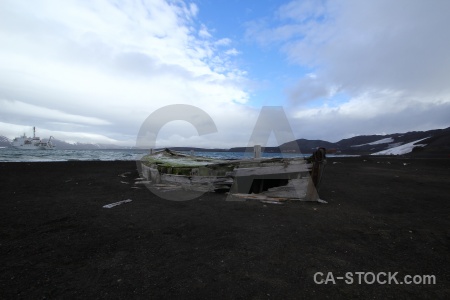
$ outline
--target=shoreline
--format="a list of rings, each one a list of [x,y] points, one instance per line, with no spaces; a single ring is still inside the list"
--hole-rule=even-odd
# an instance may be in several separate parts
[[[442,161],[450,160],[450,155],[449,157],[441,156],[417,156],[395,155],[350,155],[335,155],[333,156],[327,155],[327,160],[352,159],[373,160],[378,159],[405,160],[444,160]],[[60,163],[67,162],[134,162],[141,159],[126,159],[128,160],[120,159],[111,160],[101,159],[68,159],[66,160],[36,160],[14,161],[1,161],[0,159],[0,164],[5,163],[52,163],[56,162]],[[305,159],[312,154],[304,154]],[[229,160],[234,160],[234,158],[223,158]],[[275,157],[262,157],[268,159]],[[292,157],[286,157],[287,160]]]

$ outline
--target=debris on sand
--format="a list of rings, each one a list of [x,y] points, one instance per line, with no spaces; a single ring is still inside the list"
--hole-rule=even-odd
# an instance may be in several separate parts
[[[131,174],[131,172],[124,172],[124,173],[117,175],[124,178],[128,176],[127,175]]]
[[[114,203],[108,204],[103,206],[103,208],[110,208],[126,203],[133,201],[131,199],[127,199],[125,200],[119,201]]]

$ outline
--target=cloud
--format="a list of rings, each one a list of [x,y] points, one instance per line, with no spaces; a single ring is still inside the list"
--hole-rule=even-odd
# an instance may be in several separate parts
[[[291,101],[295,104],[302,104],[310,102],[317,99],[325,98],[329,98],[335,93],[334,89],[330,86],[328,86],[315,76],[308,75],[300,79],[296,85],[287,89]]]
[[[323,16],[325,12],[325,7],[324,2],[311,0],[301,1],[291,1],[285,4],[281,5],[275,14],[278,19],[285,20],[292,20],[295,22],[299,22],[301,23],[308,22]]]
[[[378,134],[413,131],[422,131],[431,129],[448,127],[448,117],[450,109],[450,102],[432,103],[421,98],[412,98],[404,94],[390,91],[371,91],[353,98],[342,104],[334,106],[325,105],[312,108],[305,108],[293,111],[290,116],[293,127],[297,129],[300,136],[313,139],[317,138],[335,142],[341,139],[357,135]]]
[[[295,115],[320,128],[319,122],[326,122],[331,135],[342,137],[352,132],[377,132],[375,126],[360,120],[367,118],[388,132],[418,128],[426,129],[449,126],[449,122],[432,116],[439,108],[449,116],[450,90],[450,38],[448,13],[450,6],[449,1],[381,1],[291,1],[279,7],[270,19],[257,20],[247,25],[247,34],[264,47],[276,46],[289,62],[301,70],[315,73],[314,79],[307,74],[299,78],[294,85],[286,88],[287,96],[296,111]],[[315,108],[308,108],[308,104],[314,104]],[[418,116],[413,122],[411,115]]]
[[[48,122],[57,121],[61,121],[78,124],[99,125],[106,125],[110,124],[110,122],[97,118],[70,114],[56,110],[25,103],[18,101],[11,101],[0,99],[0,105],[2,108],[0,115],[2,119],[11,118],[21,120],[22,122],[30,118],[42,119]]]
[[[232,41],[228,38],[224,38],[217,40],[215,43],[216,46],[226,46],[230,44],[231,44]]]
[[[257,41],[261,45],[267,47],[273,44],[281,44],[287,40],[299,36],[301,36],[304,29],[302,24],[283,24],[279,26],[275,27],[271,27],[270,22],[266,19],[259,19],[246,22],[246,31],[245,33],[246,39],[251,40]]]
[[[212,36],[209,32],[206,26],[202,24],[200,29],[198,33],[200,37],[205,38],[211,38]]]
[[[235,48],[231,48],[233,49],[230,49],[226,51],[225,50],[225,54],[232,56],[238,55],[239,54],[239,50],[238,52]]]
[[[260,103],[264,97],[251,89],[258,85],[239,64],[255,68],[255,73],[266,72],[284,80],[279,88],[277,79],[272,82],[266,94],[278,98],[278,90],[285,91],[287,109],[297,136],[314,138],[319,135],[331,140],[351,134],[437,128],[450,125],[444,116],[449,115],[450,41],[450,20],[447,16],[450,4],[445,1],[426,2],[406,1],[290,1],[280,6],[272,15],[248,21],[245,36],[265,47],[263,55],[253,52],[253,47],[241,48],[239,33],[217,38],[214,30],[198,19],[201,7],[189,2],[156,0],[136,1],[66,1],[62,3],[44,0],[28,2],[5,0],[0,2],[0,95],[2,103],[0,134],[13,137],[18,134],[9,129],[33,125],[55,136],[86,139],[93,135],[123,143],[133,144],[140,126],[150,113],[168,104],[190,104],[204,109],[216,122],[218,133],[199,138],[180,122],[166,125],[159,136],[161,144],[198,145],[209,147],[228,147],[246,145],[260,110],[248,103]],[[272,49],[278,49],[285,61],[273,54]]]
[[[407,90],[419,93],[442,92],[449,92],[450,88],[446,81],[450,76],[450,34],[445,30],[450,24],[447,12],[450,8],[450,3],[446,1],[427,3],[419,1],[377,1],[368,3],[356,1],[344,1],[339,3],[327,2],[326,15],[319,19],[313,14],[311,19],[306,21],[308,25],[303,33],[303,38],[287,41],[282,49],[292,62],[316,67],[320,72],[320,76],[329,81],[339,83],[347,89],[357,92],[367,89],[384,89]],[[293,18],[292,10],[286,11],[282,7],[278,13]]]
[[[210,34],[207,28],[196,19],[199,10],[196,5],[178,1],[100,1],[90,2],[68,1],[63,4],[42,0],[29,3],[4,0],[0,5],[0,99],[14,99],[3,112],[9,124],[22,126],[29,122],[41,128],[63,135],[58,129],[58,124],[64,123],[67,136],[80,133],[80,139],[87,136],[78,129],[80,124],[86,125],[84,132],[101,135],[116,140],[130,140],[135,137],[141,124],[150,113],[165,105],[184,103],[198,106],[206,110],[214,118],[221,119],[220,114],[234,115],[249,98],[246,88],[246,72],[238,67],[232,59],[237,50],[229,47],[233,42],[228,38],[216,39]],[[221,127],[230,130],[238,125],[223,123]],[[5,128],[0,128],[1,135]]]

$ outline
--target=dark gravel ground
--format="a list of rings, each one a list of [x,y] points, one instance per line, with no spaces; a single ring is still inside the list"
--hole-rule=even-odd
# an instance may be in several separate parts
[[[328,204],[302,202],[273,205],[253,201],[241,202],[226,201],[227,195],[207,193],[192,201],[169,201],[157,197],[144,187],[132,189],[137,174],[135,162],[63,162],[41,163],[0,163],[0,299],[140,298],[147,299],[291,299],[320,298],[409,299],[413,298],[450,299],[450,159],[422,159],[359,157],[355,158],[332,158],[328,160],[319,194]],[[400,283],[405,275],[435,275],[437,284],[386,284],[358,282],[358,272],[397,272],[396,278]],[[338,279],[317,285],[313,277],[318,272],[324,273],[323,280],[329,271],[336,277],[353,272],[353,285]],[[103,205],[126,199],[134,200],[107,210]],[[382,275],[381,282],[389,279]],[[373,279],[369,273],[365,279]]]

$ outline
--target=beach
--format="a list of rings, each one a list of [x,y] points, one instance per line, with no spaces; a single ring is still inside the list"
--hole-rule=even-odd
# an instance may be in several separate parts
[[[191,201],[171,201],[159,198],[142,185],[134,185],[138,175],[135,161],[89,161],[0,163],[0,299],[74,298],[229,299],[369,298],[387,299],[416,298],[442,299],[450,297],[450,159],[431,159],[369,156],[361,157],[328,158],[318,195],[329,203],[305,202],[290,202],[278,205],[251,201],[226,201],[227,194],[207,193]],[[381,274],[375,282],[369,282],[381,272],[397,274],[394,278],[401,283],[406,275],[434,275],[435,284],[400,284]],[[103,206],[124,200],[131,200],[109,208]],[[353,284],[336,277],[350,278],[351,273]],[[331,272],[336,282],[326,280]]]

